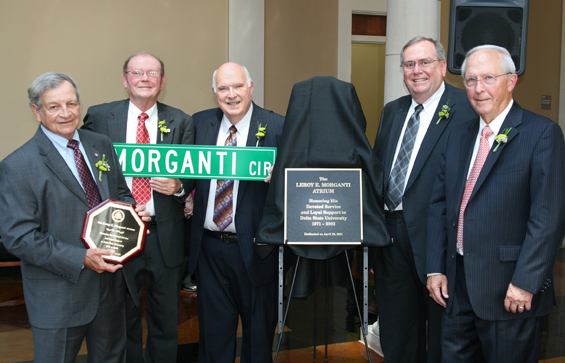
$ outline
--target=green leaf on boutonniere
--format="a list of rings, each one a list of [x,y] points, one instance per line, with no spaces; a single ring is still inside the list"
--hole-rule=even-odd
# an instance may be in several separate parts
[[[170,130],[166,125],[166,121],[164,120],[160,121],[158,121],[158,126],[161,133],[161,141],[163,141],[163,134],[165,133],[169,133],[170,131]]]
[[[103,160],[98,161],[95,165],[99,170],[99,181],[101,181],[102,173],[103,172],[111,171],[110,170],[110,166],[106,160],[105,159],[105,154],[103,154],[102,159]]]
[[[449,98],[447,102],[444,106],[443,104],[441,111],[438,114],[439,118],[436,123],[436,125],[440,125],[439,124],[442,119],[448,119],[450,115],[449,113],[451,109],[448,105],[449,105]]]
[[[266,126],[262,126],[259,122],[258,127],[258,131],[255,136],[256,136],[257,140],[256,147],[258,147],[258,145],[261,139],[265,136],[266,132],[267,124],[264,125]]]
[[[493,152],[496,152],[500,145],[508,142],[508,135],[512,128],[508,128],[502,133],[497,135],[494,140],[498,143],[494,149],[493,148]]]

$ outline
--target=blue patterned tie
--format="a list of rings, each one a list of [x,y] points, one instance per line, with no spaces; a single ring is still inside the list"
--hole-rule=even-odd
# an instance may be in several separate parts
[[[217,186],[215,196],[215,204],[213,218],[214,222],[220,231],[222,231],[232,223],[233,219],[233,187],[234,180],[217,180]],[[225,142],[225,146],[230,146],[234,147],[237,146],[237,139],[236,134],[237,130],[235,126],[230,126],[230,133]]]
[[[394,211],[401,201],[403,195],[407,172],[419,127],[420,120],[419,115],[423,109],[423,105],[417,105],[414,112],[410,118],[404,134],[399,152],[397,158],[390,175],[385,201],[390,211]]]

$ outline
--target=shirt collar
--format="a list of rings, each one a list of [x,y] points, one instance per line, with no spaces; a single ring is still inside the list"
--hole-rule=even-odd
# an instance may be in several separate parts
[[[134,116],[137,121],[137,117],[144,111],[142,111],[130,101],[129,102],[129,107],[128,109],[131,114],[134,115]],[[157,115],[157,103],[155,103],[151,108],[144,112],[148,115],[148,120],[150,120],[154,118],[152,117]]]

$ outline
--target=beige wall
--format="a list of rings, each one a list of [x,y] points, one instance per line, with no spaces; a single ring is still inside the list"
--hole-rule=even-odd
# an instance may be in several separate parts
[[[127,98],[121,80],[121,69],[124,61],[131,54],[140,50],[146,50],[162,58],[166,67],[166,86],[159,99],[190,114],[206,108],[214,107],[215,103],[211,89],[211,76],[214,69],[227,60],[227,44],[228,0],[185,0],[181,1],[121,0],[53,0],[31,1],[0,0],[0,67],[2,74],[0,92],[0,108],[3,116],[0,122],[0,160],[21,145],[34,134],[38,124],[27,104],[27,88],[38,75],[50,71],[59,71],[71,75],[77,82],[81,91],[81,111],[82,117],[90,105]]]
[[[337,40],[338,0],[265,0],[265,107],[281,114],[285,115],[293,84],[305,80],[317,75],[328,75],[337,77]]]
[[[524,75],[520,77],[514,92],[514,98],[522,107],[547,117],[557,122],[559,114],[559,101],[561,54],[561,23],[563,0],[547,0],[545,1],[530,1],[530,7],[528,31],[526,69]],[[440,0],[442,13],[441,18],[441,42],[447,47],[449,35],[449,22],[450,0]],[[551,110],[541,110],[541,95],[552,95],[552,105]],[[451,84],[464,89],[461,76],[448,74],[446,81]]]
[[[355,86],[364,114],[367,124],[366,132],[365,133],[371,145],[373,145],[377,134],[381,113],[384,106],[384,96],[386,44],[367,44],[357,43],[352,45],[351,64],[351,83]]]

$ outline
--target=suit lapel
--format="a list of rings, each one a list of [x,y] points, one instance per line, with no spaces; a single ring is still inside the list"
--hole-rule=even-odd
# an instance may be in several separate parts
[[[259,117],[259,107],[253,103],[253,110],[250,122],[247,139],[246,146],[250,147],[254,147],[256,144],[256,134],[258,131],[258,123],[260,122]],[[243,195],[248,182],[242,179],[239,183],[238,193],[237,200],[237,204],[239,207],[241,199]],[[262,126],[264,126],[266,122],[262,122]],[[264,137],[263,139],[260,141],[264,141]],[[262,145],[262,142],[259,144]]]
[[[511,142],[514,137],[519,134],[519,126],[522,122],[522,109],[515,101],[500,129],[498,134],[503,133],[505,129],[512,128],[508,135],[508,139],[506,144],[501,144],[498,148],[496,152],[492,152],[498,143],[494,142],[486,160],[480,173],[472,193],[470,199],[475,195],[477,191],[483,183],[488,175],[490,173],[499,157],[504,151],[506,145]]]
[[[387,157],[384,166],[384,191],[388,190],[389,177],[393,164],[394,157],[398,143],[402,141],[398,139],[400,138],[401,134],[411,102],[411,97],[406,97],[400,103],[399,101],[399,106],[395,113],[390,133],[388,140],[387,151]]]
[[[88,206],[88,202],[86,198],[86,195],[82,188],[65,161],[41,129],[38,129],[34,137],[40,154],[43,158],[43,160],[46,165],[53,173],[65,186]]]
[[[177,122],[169,113],[165,111],[164,106],[158,102],[157,103],[158,118],[157,122],[165,120],[165,126],[171,131],[167,132],[161,132],[157,124],[157,144],[172,144],[173,137],[177,129]]]
[[[98,169],[95,164],[102,159],[103,153],[92,142],[81,133],[80,137],[92,170],[95,176],[95,181],[99,188],[100,195],[102,200],[104,200],[110,197],[109,187],[108,186],[107,173],[102,171],[101,176]],[[105,155],[105,160],[108,160],[109,155]]]
[[[460,140],[453,140],[454,143],[459,142],[460,148],[456,175],[457,175],[455,191],[456,191],[455,205],[455,209],[454,213],[459,214],[460,201],[461,201],[464,191],[470,166],[470,162],[473,155],[474,144],[479,130],[479,119],[475,118],[467,130],[467,132],[462,135]],[[452,166],[446,165],[446,168]]]
[[[447,127],[449,122],[453,117],[456,111],[455,100],[450,98],[451,94],[449,91],[448,85],[447,84],[445,90],[432,117],[430,124],[419,149],[405,189],[408,190],[416,178],[432,152],[441,136]],[[443,105],[447,104],[449,99],[450,115],[448,119],[442,119],[437,125],[438,115]]]

